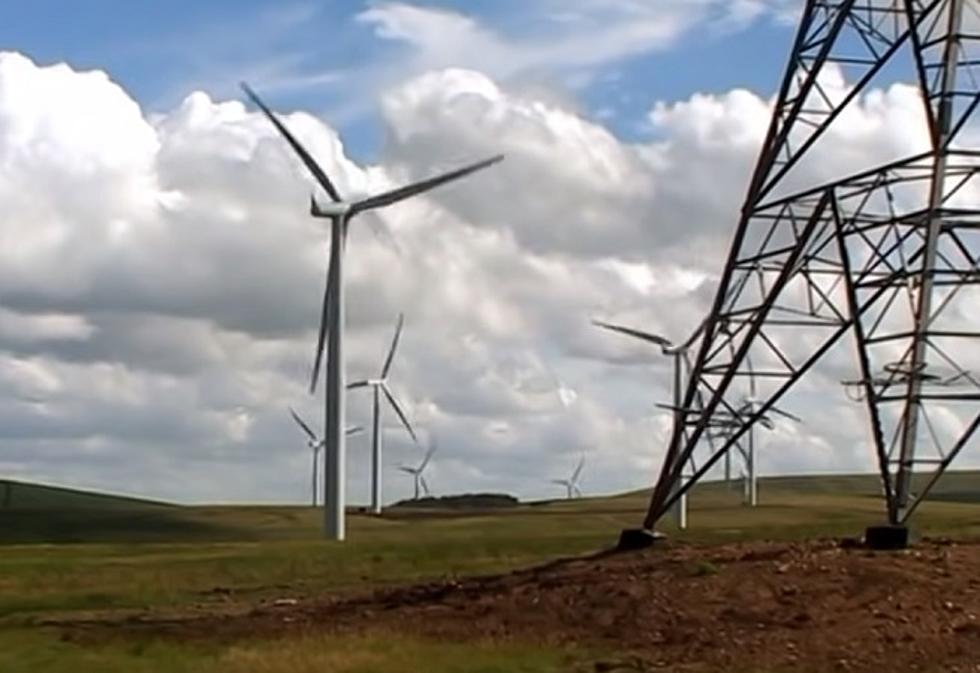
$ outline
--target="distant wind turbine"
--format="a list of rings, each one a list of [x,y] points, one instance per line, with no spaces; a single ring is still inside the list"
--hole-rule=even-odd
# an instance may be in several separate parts
[[[575,497],[582,497],[582,492],[578,484],[585,462],[585,456],[583,455],[569,479],[552,479],[551,483],[561,485],[566,488],[567,499],[572,499]]]
[[[371,509],[374,514],[380,514],[382,510],[382,445],[381,418],[381,394],[383,394],[416,444],[418,439],[407,417],[388,385],[388,377],[399,341],[404,322],[404,316],[400,313],[394,335],[378,379],[368,379],[354,382],[348,385],[348,389],[368,387],[372,388],[373,397],[372,438],[372,476]]]
[[[430,490],[423,474],[432,457],[436,450],[436,442],[434,438],[430,438],[429,447],[423,459],[419,465],[415,467],[402,465],[397,468],[408,474],[412,475],[414,482],[414,494],[413,499],[417,501],[420,497],[420,485],[422,490],[427,497],[430,495]]]
[[[318,455],[324,444],[324,440],[318,438],[311,428],[299,415],[291,406],[289,409],[290,413],[295,421],[307,436],[307,446],[311,449],[313,461],[312,470],[312,506],[316,508],[317,502],[317,497]],[[358,426],[347,428],[346,435],[350,436],[360,432],[364,429]]]
[[[310,211],[313,216],[330,219],[331,225],[330,258],[310,390],[314,391],[326,340],[327,344],[327,362],[325,406],[325,432],[326,438],[325,481],[329,498],[325,508],[325,533],[328,538],[342,541],[345,537],[345,467],[346,451],[344,429],[345,421],[345,392],[343,346],[345,315],[342,265],[348,225],[352,219],[360,213],[389,206],[463,177],[501,161],[504,157],[500,155],[416,183],[355,201],[345,201],[327,175],[308,152],[244,81],[241,86],[246,95],[257,105],[288,143],[320,186],[326,191],[331,201],[325,205],[318,203],[315,196],[311,196]]]
[[[593,324],[603,329],[631,337],[659,347],[662,354],[673,359],[673,401],[672,408],[675,428],[680,421],[680,413],[682,390],[684,384],[683,377],[685,369],[690,370],[689,350],[701,334],[707,321],[702,322],[683,343],[676,345],[669,339],[661,335],[648,332],[634,328],[596,320],[592,320]],[[685,492],[676,501],[675,517],[679,530],[687,529],[687,496]],[[728,458],[726,453],[726,474],[728,470]],[[682,486],[683,478],[678,483],[678,488]]]
[[[722,436],[734,434],[758,412],[761,406],[757,396],[755,371],[752,366],[751,360],[747,359],[749,380],[749,394],[743,398],[739,406],[721,420]],[[745,432],[747,446],[743,448],[737,441],[735,445],[742,455],[745,468],[743,475],[743,503],[754,508],[758,503],[757,471],[755,449],[755,422]],[[804,422],[800,417],[772,405],[758,420],[758,424],[769,430],[773,430],[775,425],[769,413],[776,414],[798,423]]]

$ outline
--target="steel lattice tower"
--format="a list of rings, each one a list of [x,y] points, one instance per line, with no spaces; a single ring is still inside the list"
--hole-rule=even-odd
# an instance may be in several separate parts
[[[703,477],[790,388],[847,333],[854,335],[859,373],[851,383],[866,405],[891,526],[903,531],[906,521],[952,461],[970,442],[980,422],[980,385],[969,366],[980,367],[980,194],[977,107],[980,97],[980,0],[807,0],[765,140],[752,177],[710,315],[695,354],[675,427],[643,526],[649,533],[677,498]],[[836,152],[849,150],[839,128],[850,103],[885,78],[916,84],[922,97],[922,152],[836,178],[832,169]],[[754,413],[721,441],[708,442],[714,429],[737,415],[742,384],[752,365],[761,384]],[[693,478],[681,478],[681,471],[697,451],[702,455]]]

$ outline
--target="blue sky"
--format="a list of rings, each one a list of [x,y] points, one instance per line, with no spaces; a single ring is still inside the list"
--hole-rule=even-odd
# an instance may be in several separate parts
[[[238,95],[236,84],[243,77],[265,92],[276,107],[300,107],[318,112],[340,130],[354,157],[371,158],[383,141],[375,104],[384,88],[431,66],[458,65],[484,68],[499,79],[549,88],[597,116],[623,139],[635,139],[652,132],[643,121],[655,101],[684,99],[697,91],[718,92],[742,86],[768,96],[776,87],[794,29],[780,0],[720,2],[713,0],[585,0],[563,3],[552,0],[437,1],[421,4],[351,0],[304,2],[253,0],[174,0],[165,4],[124,0],[37,0],[27,3],[0,3],[0,45],[24,53],[42,65],[65,60],[77,69],[103,68],[150,112],[169,110],[193,90],[202,89],[218,99]],[[642,22],[649,22],[650,41],[643,43]],[[462,27],[460,40],[443,40]]]

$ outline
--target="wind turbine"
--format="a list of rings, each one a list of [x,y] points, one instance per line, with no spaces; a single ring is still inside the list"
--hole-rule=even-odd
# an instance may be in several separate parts
[[[755,422],[746,431],[747,445],[743,450],[737,442],[746,469],[743,475],[743,503],[754,508],[758,503],[757,475],[755,449]],[[739,407],[729,414],[730,418],[723,427],[722,433],[733,433],[749,419],[757,413],[761,406],[757,396],[755,373],[750,360],[747,358],[749,377],[749,394],[743,398]],[[802,419],[795,415],[772,405],[767,411],[779,415],[802,424]],[[776,428],[771,417],[767,414],[762,414],[757,422],[770,431]]]
[[[436,442],[434,438],[430,438],[429,447],[421,463],[416,467],[401,465],[397,469],[413,476],[414,482],[414,500],[419,500],[420,496],[420,486],[427,497],[431,494],[427,483],[424,478],[423,474],[432,457],[436,450]]]
[[[670,340],[664,336],[633,328],[597,320],[592,320],[593,324],[601,328],[638,339],[659,347],[662,354],[673,359],[673,404],[674,422],[675,426],[679,423],[684,369],[690,370],[689,350],[702,332],[705,326],[704,320],[683,343],[676,345]],[[675,517],[678,528],[684,530],[687,526],[687,494],[683,493],[676,502]],[[726,475],[728,472],[728,457],[726,453]],[[678,487],[683,484],[679,482]]]
[[[278,130],[332,201],[322,206],[311,194],[310,211],[312,216],[330,219],[331,225],[331,241],[327,283],[325,289],[310,392],[315,391],[325,340],[327,344],[327,361],[325,405],[325,437],[326,441],[325,480],[329,502],[325,503],[325,532],[328,539],[345,540],[345,467],[346,451],[344,429],[345,420],[345,392],[343,348],[345,316],[342,263],[349,222],[360,213],[389,206],[465,176],[503,160],[500,155],[433,177],[409,185],[355,201],[345,201],[327,175],[308,152],[248,85],[242,81],[241,86],[245,93]]]
[[[585,456],[583,455],[569,479],[554,479],[550,482],[566,487],[567,499],[572,499],[575,497],[582,497],[582,492],[578,484],[585,462]]]
[[[319,439],[310,427],[298,414],[292,407],[289,407],[290,414],[307,436],[307,446],[311,449],[313,461],[312,470],[312,506],[316,508],[317,502],[317,495],[318,455],[320,451],[324,446],[325,440]],[[345,435],[350,436],[359,433],[364,429],[359,426],[355,426],[347,429]]]
[[[357,381],[348,385],[348,389],[367,387],[372,388],[373,397],[372,476],[371,509],[374,514],[380,514],[382,510],[382,436],[380,419],[381,413],[381,394],[383,394],[400,419],[403,425],[416,443],[418,439],[405,413],[389,388],[387,383],[390,370],[403,327],[404,319],[403,314],[399,314],[396,330],[386,358],[383,364],[379,378]]]

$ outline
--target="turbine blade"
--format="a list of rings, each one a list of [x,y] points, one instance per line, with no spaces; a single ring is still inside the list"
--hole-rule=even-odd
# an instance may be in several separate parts
[[[313,443],[319,442],[315,434],[312,430],[303,420],[294,409],[290,405],[289,410],[296,423],[300,426]]]
[[[650,333],[637,329],[614,324],[596,320],[592,320],[593,324],[602,328],[629,336],[663,347],[668,347],[672,346],[672,342],[668,339],[660,335]]]
[[[311,156],[286,127],[245,82],[241,82],[241,87],[246,94],[261,110],[290,145],[316,180],[329,195],[334,202],[338,202],[342,200],[337,190],[327,175]]]
[[[398,466],[397,469],[408,474],[410,474],[414,475],[416,472],[415,468],[412,468],[404,466]]]
[[[328,262],[327,271],[327,278],[322,302],[320,323],[313,367],[311,375],[310,393],[315,394],[317,384],[322,363],[327,335],[329,327],[328,322],[329,308],[332,292],[332,285],[330,279],[330,265]],[[345,219],[342,233],[343,237],[342,245],[345,245],[348,228],[349,219]]]
[[[785,417],[798,423],[802,423],[803,421],[801,418],[789,412],[787,412],[777,407],[774,406],[769,408],[770,412],[778,414]]]
[[[381,387],[387,399],[396,412],[396,413],[404,426],[407,430],[414,441],[418,443],[417,437],[403,410],[388,388],[386,384],[382,384]]]
[[[429,496],[431,493],[427,483],[424,477],[420,475],[419,479],[424,492],[426,496]]]
[[[585,456],[583,455],[576,468],[573,473],[570,481],[574,484],[578,479],[584,466],[585,462]]]
[[[393,251],[396,256],[403,257],[403,250],[389,229],[381,221],[379,217],[370,217],[367,221],[367,225],[377,240],[384,245]]]
[[[431,457],[435,453],[436,449],[436,444],[433,438],[422,462],[418,468],[419,472],[422,472],[430,461]]]
[[[370,386],[370,383],[366,380],[361,380],[349,384],[345,387],[348,389],[353,389]]]
[[[400,312],[395,333],[388,353],[381,372],[381,378],[382,380],[386,379],[392,363],[398,344],[404,321],[404,314]]]
[[[330,279],[330,271],[328,264],[327,279],[321,309],[321,316],[313,366],[311,375],[310,390],[310,394],[315,394],[318,380],[323,358],[328,326],[328,318],[329,304],[332,291]]]
[[[583,497],[583,494],[581,490],[577,485],[573,485],[572,487],[575,493],[578,497]]]
[[[363,427],[359,426],[354,426],[348,428],[345,432],[346,435],[349,436],[357,434],[363,432]]]
[[[551,482],[550,483],[566,486],[568,485],[566,481],[567,480],[557,479],[553,479],[549,481]]]
[[[503,154],[477,162],[473,164],[399,188],[374,196],[364,199],[354,204],[351,209],[351,216],[359,212],[387,206],[428,191],[443,184],[459,179],[503,160]]]

